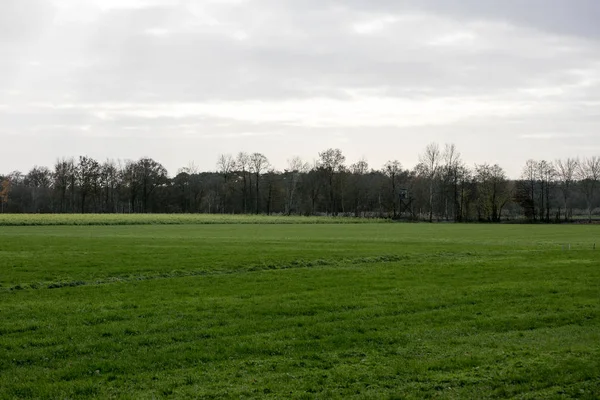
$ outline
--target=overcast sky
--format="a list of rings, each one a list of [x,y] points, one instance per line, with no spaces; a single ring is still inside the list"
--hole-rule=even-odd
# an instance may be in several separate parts
[[[212,170],[220,153],[263,152],[277,168],[285,168],[287,158],[298,155],[310,162],[325,148],[340,147],[350,163],[364,157],[377,169],[388,159],[399,159],[405,167],[413,167],[427,142],[455,143],[468,163],[498,162],[514,177],[528,158],[552,160],[569,156],[600,156],[600,0],[99,0],[0,0],[0,172],[27,171],[35,164],[52,166],[57,157],[87,155],[102,160],[107,158],[134,159],[147,155],[164,164],[171,174],[192,161],[202,169]]]

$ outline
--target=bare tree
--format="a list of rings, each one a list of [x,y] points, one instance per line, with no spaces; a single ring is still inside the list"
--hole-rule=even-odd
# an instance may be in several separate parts
[[[222,154],[218,157],[217,164],[217,170],[223,177],[225,182],[227,182],[236,165],[234,158],[229,154]]]
[[[272,211],[273,201],[276,194],[276,190],[277,180],[280,176],[271,166],[263,176],[264,180],[266,184],[266,214],[271,216]]]
[[[577,172],[581,187],[586,199],[589,220],[591,223],[592,217],[592,213],[594,208],[594,203],[596,196],[596,192],[600,178],[600,157],[594,156],[583,160],[579,163],[579,167]]]
[[[351,174],[351,178],[353,193],[352,193],[355,217],[358,217],[362,211],[364,212],[365,207],[368,196],[368,184],[367,180],[369,169],[369,165],[366,159],[363,158],[350,166],[349,170]]]
[[[579,164],[579,160],[575,158],[568,158],[564,160],[556,160],[554,163],[554,169],[555,169],[562,194],[564,209],[564,217],[565,221],[569,220],[572,216],[572,212],[569,201],[572,191],[572,187],[575,182]]]
[[[303,161],[301,158],[296,156],[287,161],[288,165],[284,172],[287,179],[286,190],[286,197],[285,214],[290,215],[296,204],[296,193],[299,182],[302,175],[307,173],[310,167],[308,163]]]
[[[525,211],[526,216],[534,221],[537,221],[536,202],[536,196],[539,179],[539,165],[537,161],[530,159],[526,163],[521,175],[520,189],[517,194],[517,199]]]
[[[270,164],[266,156],[260,153],[253,153],[250,157],[251,170],[254,175],[255,180],[256,200],[256,206],[255,210],[256,214],[260,214],[260,203],[259,199],[260,177],[263,172],[269,169]]]
[[[446,220],[450,219],[448,218],[451,213],[455,221],[459,220],[458,213],[460,208],[459,193],[459,188],[460,172],[462,172],[463,163],[461,159],[461,155],[454,144],[446,144],[442,155],[443,163],[441,168],[442,172],[442,179],[444,187],[443,200],[444,201],[443,208]],[[448,211],[451,207],[452,212]]]
[[[382,173],[389,179],[390,185],[393,214],[393,218],[397,217],[399,195],[398,190],[398,178],[402,172],[402,166],[399,160],[390,160],[383,165]]]
[[[425,149],[424,153],[418,157],[422,166],[423,170],[427,177],[429,186],[429,222],[433,222],[433,216],[434,206],[433,208],[435,183],[439,172],[441,155],[438,143],[430,143]]]
[[[462,164],[457,168],[456,177],[460,188],[458,192],[458,202],[457,221],[460,222],[468,220],[470,216],[470,207],[473,201],[475,190],[473,190],[474,182],[472,172],[466,165]]]
[[[251,165],[251,160],[249,155],[245,152],[241,152],[237,154],[236,163],[236,168],[241,172],[242,176],[242,200],[243,212],[244,214],[248,213],[248,202],[249,194],[251,187],[251,179],[250,175]]]
[[[198,212],[200,208],[200,201],[204,192],[203,183],[200,174],[200,170],[194,162],[190,162],[187,167],[181,168],[178,172],[177,176],[173,178],[173,182],[178,185],[179,189],[183,194],[183,198],[182,209],[186,212]]]
[[[230,186],[230,177],[236,166],[236,162],[234,158],[229,154],[222,154],[218,157],[217,164],[217,170],[223,177],[223,185],[221,186],[221,190],[223,202],[221,210],[223,213],[226,212],[226,206],[229,198]]]
[[[554,185],[556,176],[556,172],[553,165],[547,161],[543,160],[538,163],[538,175],[540,179],[541,190],[540,191],[540,220],[546,220],[546,222],[550,222],[550,191]]]

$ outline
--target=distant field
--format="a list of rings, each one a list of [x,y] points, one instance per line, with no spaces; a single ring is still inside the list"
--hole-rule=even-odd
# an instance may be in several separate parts
[[[290,216],[238,215],[206,214],[0,214],[0,226],[30,226],[53,225],[171,225],[194,224],[320,224],[372,223],[389,222],[384,219],[374,219],[339,217]]]
[[[189,223],[144,222],[111,226],[99,216],[72,216],[100,221],[89,226],[0,226],[0,399],[25,398],[351,398],[570,398],[593,399],[600,398],[600,256],[593,243],[600,243],[600,228],[589,225],[575,226],[400,224],[328,224],[318,218],[311,224],[269,224],[266,217],[225,217],[222,224],[200,221],[205,216],[186,216]],[[133,216],[145,222],[156,216]]]

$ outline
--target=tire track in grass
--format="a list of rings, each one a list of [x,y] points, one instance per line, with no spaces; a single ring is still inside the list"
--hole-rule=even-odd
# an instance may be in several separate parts
[[[446,262],[475,258],[479,259],[483,254],[469,253],[449,253],[442,252],[416,256],[412,255],[386,255],[365,257],[334,259],[295,260],[285,263],[261,263],[239,268],[220,270],[211,270],[201,269],[184,271],[180,270],[151,274],[137,274],[122,276],[114,276],[91,280],[62,280],[46,282],[36,282],[16,284],[8,287],[0,287],[0,293],[27,290],[57,289],[82,286],[94,286],[121,283],[126,283],[162,279],[168,279],[190,277],[228,275],[275,270],[340,266],[354,266],[362,264],[384,264],[405,261],[409,261],[413,264],[426,264],[436,260]]]

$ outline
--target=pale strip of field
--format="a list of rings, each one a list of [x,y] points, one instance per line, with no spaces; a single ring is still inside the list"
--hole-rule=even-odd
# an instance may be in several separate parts
[[[373,219],[342,217],[310,216],[277,216],[255,215],[207,214],[0,214],[0,226],[28,226],[61,225],[169,225],[192,224],[340,224],[377,223],[390,222],[384,219]]]

